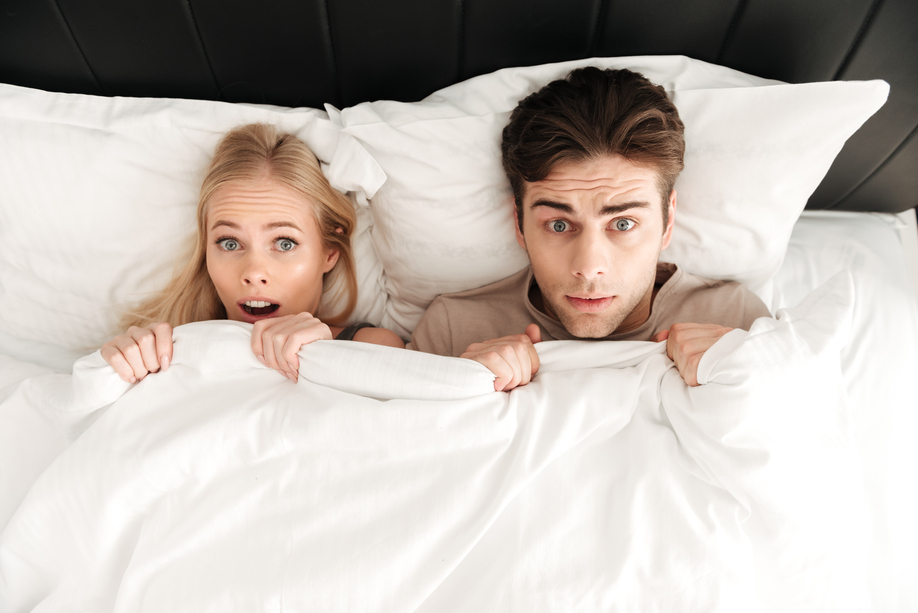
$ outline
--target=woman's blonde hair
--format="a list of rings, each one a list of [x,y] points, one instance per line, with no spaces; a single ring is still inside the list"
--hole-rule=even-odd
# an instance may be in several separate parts
[[[318,160],[305,143],[295,136],[281,132],[274,126],[263,124],[250,124],[233,129],[219,143],[201,188],[197,210],[197,235],[192,255],[185,265],[177,268],[170,283],[159,293],[126,314],[121,321],[123,328],[164,321],[176,326],[193,322],[226,318],[227,314],[208,273],[206,265],[207,216],[209,204],[215,192],[225,185],[233,183],[251,184],[268,177],[302,195],[309,202],[326,249],[338,249],[339,256],[334,268],[326,274],[324,285],[328,287],[336,274],[345,274],[344,290],[347,294],[345,308],[337,314],[321,317],[324,322],[335,325],[345,322],[353,310],[357,300],[357,283],[350,238],[356,226],[356,214],[348,199],[331,186],[321,170]]]

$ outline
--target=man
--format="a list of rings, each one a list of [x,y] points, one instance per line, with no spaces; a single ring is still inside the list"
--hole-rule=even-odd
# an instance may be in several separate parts
[[[675,181],[683,167],[684,127],[665,91],[636,72],[581,68],[520,101],[502,135],[502,161],[514,194],[517,241],[528,253],[531,266],[504,280],[482,288],[436,298],[413,333],[410,349],[477,360],[496,374],[495,390],[509,390],[529,382],[540,366],[534,344],[544,340],[578,339],[667,341],[667,352],[688,384],[697,386],[696,369],[703,353],[732,328],[748,328],[756,318],[771,315],[763,303],[741,284],[694,277],[672,264],[658,263],[660,253],[671,241],[676,213]]]

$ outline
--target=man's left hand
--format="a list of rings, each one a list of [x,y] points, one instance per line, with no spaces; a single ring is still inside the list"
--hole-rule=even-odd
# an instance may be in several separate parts
[[[673,325],[670,329],[660,331],[652,337],[653,342],[667,341],[667,356],[674,361],[678,371],[689,386],[698,386],[697,371],[701,358],[708,349],[722,337],[734,329],[713,324],[704,324],[682,323]]]

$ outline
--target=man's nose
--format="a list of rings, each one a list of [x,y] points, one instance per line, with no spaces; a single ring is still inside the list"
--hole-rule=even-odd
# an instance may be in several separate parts
[[[597,230],[584,230],[577,239],[573,259],[571,263],[571,271],[574,276],[588,280],[594,280],[608,273],[610,268],[611,249],[604,232]]]

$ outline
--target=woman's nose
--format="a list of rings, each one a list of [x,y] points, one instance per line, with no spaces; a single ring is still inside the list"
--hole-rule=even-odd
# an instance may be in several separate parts
[[[258,255],[247,255],[243,270],[243,283],[246,285],[268,285],[270,280],[267,266],[263,258]]]

